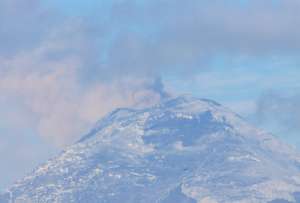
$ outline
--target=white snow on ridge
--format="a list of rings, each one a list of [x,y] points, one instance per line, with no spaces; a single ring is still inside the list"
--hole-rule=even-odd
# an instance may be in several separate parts
[[[140,109],[118,109],[97,123],[94,129],[79,142],[67,148],[63,153],[39,167],[31,174],[13,186],[8,193],[0,197],[0,202],[18,201],[23,202],[73,202],[77,203],[84,202],[119,202],[172,203],[176,202],[201,203],[263,203],[281,199],[292,202],[300,201],[296,194],[300,189],[300,157],[297,151],[279,141],[271,135],[250,125],[240,117],[226,108],[212,101],[198,99],[188,96],[170,99],[150,108]]]

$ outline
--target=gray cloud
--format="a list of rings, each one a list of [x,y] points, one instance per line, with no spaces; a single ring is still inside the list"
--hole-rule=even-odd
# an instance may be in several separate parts
[[[190,73],[207,67],[213,58],[219,55],[262,57],[281,54],[289,56],[298,54],[300,47],[299,41],[300,31],[299,20],[300,16],[299,12],[300,4],[293,0],[277,1],[250,1],[244,5],[240,5],[235,1],[201,1],[191,0],[183,2],[178,0],[172,1],[115,1],[108,12],[93,16],[94,20],[88,18],[70,18],[55,11],[44,8],[38,0],[27,1],[23,0],[2,0],[0,6],[3,12],[1,12],[0,33],[1,49],[6,53],[34,48],[49,39],[49,35],[60,43],[66,45],[49,53],[46,56],[54,60],[76,52],[82,59],[86,57],[81,72],[86,74],[86,78],[90,79],[95,77],[102,80],[123,75],[151,75],[156,76],[168,71],[184,73]]]
[[[129,74],[116,78],[111,76],[109,80],[105,79],[114,71],[109,69],[98,73],[91,70],[91,67],[100,67],[99,54],[103,47],[97,45],[101,28],[93,27],[82,18],[66,17],[59,15],[61,21],[56,21],[56,12],[44,10],[37,1],[26,2],[22,0],[14,0],[12,1],[2,1],[0,6],[6,13],[1,13],[3,21],[0,25],[0,41],[4,54],[0,54],[0,102],[2,107],[10,107],[9,121],[17,128],[24,127],[24,122],[19,122],[19,117],[26,118],[26,126],[50,142],[60,146],[72,142],[90,128],[93,123],[108,112],[118,107],[149,105],[163,97],[163,86],[156,81],[154,77],[141,77],[137,78]],[[93,76],[97,77],[91,82],[87,79]],[[85,73],[87,77],[81,77]]]
[[[135,73],[142,72],[159,73],[168,71],[184,73],[198,71],[208,66],[211,61],[218,55],[226,55],[232,57],[246,56],[251,57],[269,57],[274,55],[287,56],[296,55],[299,51],[300,46],[299,41],[300,32],[298,20],[300,16],[298,10],[300,6],[296,1],[280,1],[276,4],[271,1],[252,1],[243,6],[227,1],[152,1],[141,4],[125,1],[113,7],[111,20],[113,25],[121,25],[108,51],[107,67],[112,67],[117,73],[131,71]]]
[[[1,55],[9,56],[17,52],[24,51],[27,49],[34,48],[43,38],[45,34],[54,27],[58,20],[58,16],[53,15],[46,10],[41,9],[39,1],[35,0],[0,0],[0,40],[1,44],[0,51]]]
[[[164,89],[162,79],[157,79],[168,73],[177,74],[183,77],[205,69],[219,55],[225,55],[233,58],[238,56],[259,57],[268,57],[274,55],[290,56],[297,55],[300,49],[299,3],[292,0],[274,2],[254,0],[242,6],[230,1],[198,1],[194,0],[184,1],[160,1],[156,0],[138,1],[115,1],[108,12],[102,13],[89,17],[73,17],[45,7],[40,0],[0,0],[0,88],[2,101],[14,101],[15,105],[24,108],[31,116],[32,126],[36,126],[38,133],[59,144],[73,141],[99,117],[116,107],[146,104],[152,97],[155,102],[169,94]]]
[[[263,124],[268,125],[281,136],[285,138],[289,139],[290,136],[299,136],[300,128],[300,110],[299,106],[300,100],[300,94],[285,94],[269,91],[271,92],[267,92],[261,96],[257,103],[257,110],[256,115],[259,123]]]

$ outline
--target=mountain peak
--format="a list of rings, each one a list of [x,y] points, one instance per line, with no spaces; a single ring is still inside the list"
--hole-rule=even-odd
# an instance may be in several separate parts
[[[193,95],[188,94],[184,94],[179,96],[173,97],[171,97],[165,100],[162,104],[168,106],[186,105],[193,103],[203,104],[204,103],[217,106],[221,106],[220,104],[212,100],[199,98],[193,96]]]
[[[195,98],[189,95],[184,95],[178,97],[166,99],[157,105],[142,109],[131,109],[127,108],[117,109],[99,121],[88,135],[84,136],[80,141],[68,148],[57,157],[40,166],[29,175],[14,185],[7,194],[0,196],[0,202],[110,202],[142,202],[149,203],[156,202],[160,203],[185,202],[194,203],[198,202],[229,203],[236,203],[240,202],[249,203],[255,202],[262,203],[275,201],[295,202],[299,196],[300,188],[300,157],[298,153],[269,134],[250,125],[236,114],[230,110],[211,100]]]
[[[168,119],[169,122],[175,122],[179,125],[183,124],[187,119],[190,123],[193,119],[196,127],[201,116],[202,122],[201,127],[204,123],[203,119],[206,119],[209,123],[209,119],[217,121],[222,122],[224,126],[229,126],[229,123],[239,119],[239,117],[228,109],[222,106],[216,102],[212,100],[206,99],[202,99],[195,97],[191,95],[186,94],[180,96],[174,97],[170,97],[164,100],[160,103],[150,107],[141,109],[142,108],[119,108],[110,113],[106,116],[98,121],[92,130],[79,141],[83,141],[96,135],[98,131],[104,127],[107,127],[107,125],[114,124],[121,122],[126,123],[134,118],[135,118],[135,122],[140,123],[143,121],[143,127],[150,125],[151,122],[158,122],[162,119]],[[225,124],[227,119],[228,124]]]

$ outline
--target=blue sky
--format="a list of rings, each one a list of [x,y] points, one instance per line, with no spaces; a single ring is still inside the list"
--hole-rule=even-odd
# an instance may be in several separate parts
[[[161,100],[165,92],[172,95],[190,93],[196,96],[212,99],[229,107],[240,114],[254,124],[271,132],[283,140],[300,148],[299,128],[300,112],[297,104],[300,100],[300,73],[298,56],[300,49],[299,3],[291,0],[281,1],[206,1],[170,1],[147,0],[141,1],[116,0],[112,1],[78,0],[33,0],[29,2],[24,0],[1,0],[0,5],[0,98],[0,131],[1,135],[0,154],[5,166],[0,169],[0,174],[4,174],[0,184],[0,189],[4,188],[39,164],[79,138],[90,129],[95,122],[114,108],[150,105]]]

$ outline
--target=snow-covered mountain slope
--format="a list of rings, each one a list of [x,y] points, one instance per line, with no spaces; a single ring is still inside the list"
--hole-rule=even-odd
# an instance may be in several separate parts
[[[40,203],[49,202],[103,203],[108,202],[125,203],[129,202],[146,203],[236,203],[295,202],[299,201],[300,183],[300,155],[292,148],[276,140],[273,136],[250,125],[237,115],[226,108],[210,100],[197,99],[189,96],[183,96],[171,99],[153,107],[140,110],[128,109],[118,109],[97,123],[94,129],[75,144],[67,149],[58,156],[38,168],[29,175],[11,187],[8,192],[0,197],[0,202]]]

